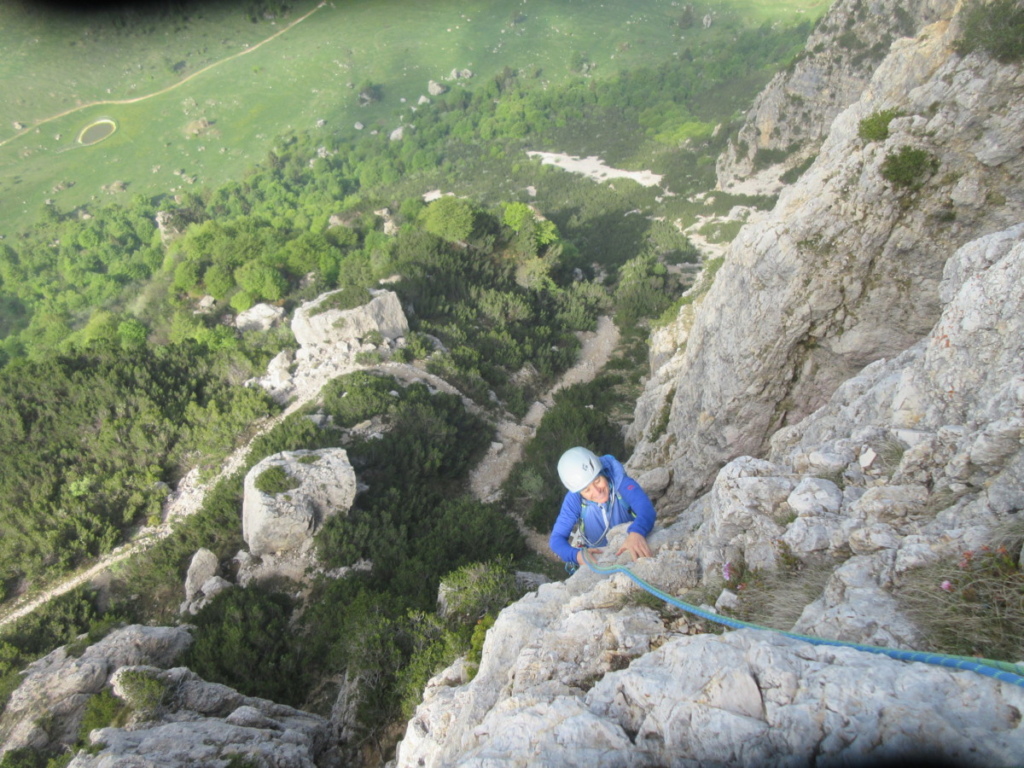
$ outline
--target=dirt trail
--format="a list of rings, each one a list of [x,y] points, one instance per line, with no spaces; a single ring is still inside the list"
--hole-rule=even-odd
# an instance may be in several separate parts
[[[218,474],[211,479],[202,481],[197,469],[190,471],[180,482],[164,503],[163,522],[160,526],[143,528],[133,539],[117,548],[86,569],[73,574],[37,595],[17,601],[0,619],[0,628],[27,615],[53,599],[93,580],[114,565],[143,552],[172,533],[175,523],[199,510],[207,492],[223,478],[230,476],[242,466],[253,440],[271,429],[288,415],[318,395],[295,401],[282,413],[265,421],[246,445],[237,449],[226,458]],[[580,335],[583,342],[579,362],[565,373],[555,385],[532,406],[522,423],[503,420],[498,422],[496,441],[471,474],[470,483],[472,494],[482,501],[494,500],[502,484],[521,457],[526,443],[532,438],[541,419],[553,402],[553,395],[562,388],[592,380],[608,361],[619,340],[618,330],[609,317],[601,317],[596,331]],[[405,382],[421,381],[438,390],[462,395],[445,381],[414,366],[403,364],[384,364],[376,368]],[[546,537],[520,525],[521,530],[531,549],[545,556],[551,556]],[[469,409],[481,414],[479,406],[462,396]]]
[[[558,382],[531,407],[521,423],[503,420],[498,423],[496,438],[485,457],[472,472],[470,478],[471,491],[477,499],[487,502],[496,500],[501,486],[522,457],[526,445],[533,436],[544,415],[553,404],[553,394],[564,388],[593,380],[607,363],[619,341],[618,329],[609,317],[600,317],[596,331],[581,335],[583,344],[579,360],[574,367],[565,372]],[[548,546],[547,536],[529,528],[517,520],[521,531],[531,550],[544,557],[555,558]]]

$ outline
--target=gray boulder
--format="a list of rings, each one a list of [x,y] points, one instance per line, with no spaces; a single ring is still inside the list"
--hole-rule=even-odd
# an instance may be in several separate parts
[[[391,291],[378,291],[365,305],[352,309],[331,309],[319,311],[322,304],[337,292],[326,293],[314,300],[304,304],[296,310],[292,323],[292,329],[298,343],[303,347],[323,347],[355,342],[373,331],[379,332],[384,338],[393,339],[406,335],[409,329],[408,322],[396,294]]]
[[[266,458],[251,469],[245,478],[242,516],[243,536],[253,555],[309,551],[315,533],[331,515],[348,512],[356,494],[356,477],[344,449],[326,449],[319,451],[304,451],[286,452]],[[276,493],[266,493],[257,489],[257,480],[271,467],[280,467],[295,487]]]
[[[242,312],[235,318],[235,326],[242,331],[267,331],[279,322],[284,315],[284,308],[274,306],[264,303],[260,303]]]
[[[205,583],[216,575],[219,567],[219,560],[214,553],[207,549],[201,548],[194,554],[187,573],[184,587],[186,601],[190,601],[200,594],[204,583]]]
[[[180,607],[180,613],[185,614],[195,615],[213,599],[218,593],[235,586],[218,574],[219,562],[215,554],[201,547],[194,555],[187,573],[184,587],[185,591],[185,600]]]

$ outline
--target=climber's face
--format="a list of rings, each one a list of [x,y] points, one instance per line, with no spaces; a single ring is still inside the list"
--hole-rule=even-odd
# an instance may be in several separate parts
[[[601,474],[596,477],[588,486],[581,491],[583,498],[589,501],[600,504],[608,501],[610,494],[609,484],[605,475]]]

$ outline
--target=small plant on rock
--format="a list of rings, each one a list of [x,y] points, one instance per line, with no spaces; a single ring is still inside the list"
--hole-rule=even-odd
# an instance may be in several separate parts
[[[936,651],[960,655],[978,655],[988,658],[1017,662],[1024,659],[1024,575],[1018,561],[1024,531],[1017,530],[1018,536],[1007,538],[1007,542],[960,553],[957,561],[945,560],[906,572],[896,594],[907,613],[923,631]]]
[[[899,109],[888,109],[876,112],[861,120],[858,129],[858,136],[865,141],[883,141],[889,137],[889,122],[903,114]]]
[[[918,191],[939,167],[938,159],[928,151],[904,145],[897,152],[888,154],[881,167],[881,175],[895,187],[910,191]]]
[[[169,687],[152,673],[141,669],[130,669],[121,673],[118,684],[127,705],[143,720],[149,720],[155,717],[160,708],[167,698]]]
[[[272,466],[261,472],[255,481],[255,487],[263,493],[270,495],[276,495],[296,488],[301,484],[298,480],[290,476],[282,466]]]

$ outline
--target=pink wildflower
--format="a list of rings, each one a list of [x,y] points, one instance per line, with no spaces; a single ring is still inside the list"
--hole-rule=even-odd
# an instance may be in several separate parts
[[[732,570],[730,562],[725,562],[722,567],[722,576],[725,581],[730,581],[732,577]]]
[[[949,592],[953,591],[953,587],[952,583],[948,580],[941,581],[940,588],[943,590]]]

